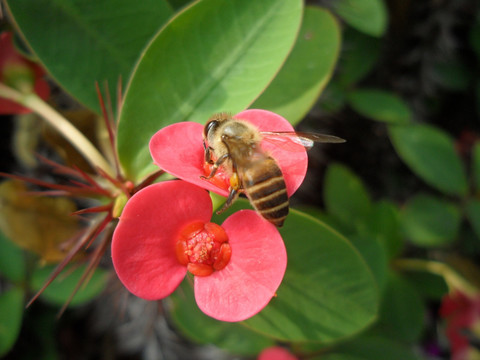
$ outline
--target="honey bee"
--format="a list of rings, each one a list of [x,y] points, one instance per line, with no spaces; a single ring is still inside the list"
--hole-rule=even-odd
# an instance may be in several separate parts
[[[315,133],[306,133],[290,131],[286,132],[261,132],[252,124],[246,121],[234,118],[226,113],[220,113],[212,116],[206,123],[203,133],[203,141],[205,153],[205,161],[212,166],[210,174],[201,178],[210,179],[214,177],[219,167],[223,168],[229,176],[229,194],[223,208],[218,213],[225,211],[238,197],[240,193],[244,193],[256,211],[264,218],[278,227],[282,226],[289,212],[289,201],[285,181],[281,170],[275,159],[263,150],[260,146],[262,139],[276,141],[291,142],[299,144],[308,149],[312,147],[315,142],[338,143],[346,141],[338,137]]]

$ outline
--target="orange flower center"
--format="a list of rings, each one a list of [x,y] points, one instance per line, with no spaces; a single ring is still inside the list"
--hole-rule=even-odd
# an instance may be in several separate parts
[[[176,243],[176,255],[179,262],[183,265],[187,266],[187,268],[194,276],[207,276],[211,274],[216,270],[221,270],[227,265],[231,257],[231,248],[228,242],[228,237],[223,228],[217,224],[211,223],[195,222],[188,225],[180,232],[179,237]]]

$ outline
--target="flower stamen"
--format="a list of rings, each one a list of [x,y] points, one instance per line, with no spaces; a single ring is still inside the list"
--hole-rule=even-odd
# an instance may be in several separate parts
[[[228,242],[228,237],[223,228],[217,224],[211,223],[195,222],[186,226],[180,233],[175,246],[176,257],[180,264],[187,266],[187,268],[194,276],[207,276],[216,271],[223,269],[229,263],[231,256],[231,248]]]

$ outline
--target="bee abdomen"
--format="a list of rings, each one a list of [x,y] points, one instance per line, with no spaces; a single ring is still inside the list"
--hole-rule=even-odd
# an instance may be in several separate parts
[[[280,169],[272,158],[268,158],[261,167],[252,167],[245,172],[243,182],[247,195],[255,209],[267,220],[277,226],[281,227],[289,211],[289,202],[284,179]]]

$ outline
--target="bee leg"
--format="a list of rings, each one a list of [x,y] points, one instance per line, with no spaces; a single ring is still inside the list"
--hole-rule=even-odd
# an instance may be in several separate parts
[[[205,162],[209,164],[214,164],[213,160],[211,158],[211,152],[212,148],[211,147],[206,145],[205,141],[203,141],[204,152],[205,156]]]
[[[203,176],[199,176],[203,179],[211,179],[215,174],[218,168],[230,155],[228,153],[223,155],[213,164],[210,174],[207,177]]]
[[[230,187],[229,189],[230,191],[226,201],[222,208],[218,211],[217,210],[217,214],[221,214],[231,206],[239,196],[240,184],[239,178],[237,173],[236,170],[230,178]]]
[[[230,191],[230,192],[225,203],[221,209],[216,212],[216,214],[220,214],[227,210],[235,201],[238,197],[239,196],[239,192],[238,189],[231,188]]]

